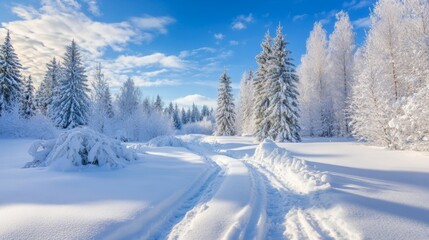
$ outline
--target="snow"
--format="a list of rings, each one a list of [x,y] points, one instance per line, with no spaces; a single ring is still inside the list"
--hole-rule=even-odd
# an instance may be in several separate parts
[[[180,139],[173,136],[158,136],[148,141],[147,145],[153,147],[162,147],[166,146],[177,147],[181,147],[185,146],[184,142]]]
[[[259,144],[252,137],[218,137],[199,135],[184,135],[173,137],[158,137],[153,144],[125,143],[126,147],[136,152],[138,158],[126,168],[120,168],[113,171],[52,171],[48,168],[21,168],[32,157],[26,152],[34,140],[30,139],[0,139],[0,234],[0,239],[214,239],[426,239],[429,234],[429,188],[427,182],[429,174],[429,154],[408,151],[391,151],[358,143],[348,139],[306,139],[301,143],[277,143],[267,140]],[[180,147],[172,146],[171,142],[181,142]]]

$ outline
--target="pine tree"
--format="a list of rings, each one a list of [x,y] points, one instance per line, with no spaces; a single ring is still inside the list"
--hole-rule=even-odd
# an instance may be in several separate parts
[[[188,118],[186,112],[184,108],[182,108],[181,111],[181,120],[182,124],[187,124],[188,122]]]
[[[164,105],[160,96],[158,94],[154,103],[154,109],[160,112],[162,112],[163,106]]]
[[[235,109],[233,97],[230,77],[228,75],[226,71],[225,71],[220,78],[218,93],[217,105],[216,116],[216,135],[221,136],[232,136],[236,134],[235,112],[234,109]]]
[[[73,128],[82,125],[86,125],[88,122],[89,110],[89,105],[90,101],[88,95],[89,90],[87,82],[87,78],[85,74],[85,70],[83,65],[78,47],[74,40],[73,40],[70,45],[66,47],[66,52],[63,61],[63,75],[59,81],[58,86],[59,95],[54,98],[53,105],[53,118],[54,122],[58,127],[65,128]]]
[[[27,119],[31,118],[32,117],[36,114],[36,109],[34,101],[34,88],[31,76],[29,76],[25,82],[23,94],[22,92],[21,106],[20,111],[21,116]]]
[[[297,95],[298,97],[297,86],[298,78],[295,72],[295,68],[290,57],[291,52],[286,48],[287,43],[282,32],[282,27],[280,24],[277,29],[277,34],[272,49],[272,57],[268,71],[269,93],[269,102],[270,104],[267,110],[266,120],[263,122],[268,122],[270,127],[268,134],[271,139],[282,142],[287,141],[300,141],[298,120],[299,114]]]
[[[171,117],[173,116],[174,112],[175,111],[174,106],[172,102],[171,101],[166,109],[166,113]]]
[[[269,63],[272,57],[272,40],[268,31],[265,36],[265,40],[261,43],[262,50],[260,54],[256,58],[258,65],[258,70],[254,82],[255,100],[254,104],[255,110],[254,114],[256,127],[256,135],[258,140],[265,139],[268,135],[269,124],[263,121],[266,117],[266,110],[269,105],[267,89],[268,80],[268,71]]]
[[[0,47],[0,115],[5,111],[10,111],[15,105],[19,104],[21,97],[23,81],[20,71],[22,68],[18,57],[11,43],[11,39],[9,30],[7,33],[4,42]]]
[[[182,127],[182,122],[180,118],[179,113],[178,105],[176,103],[173,111],[172,116],[174,127],[178,130],[180,130]]]
[[[139,89],[135,87],[134,81],[130,78],[127,79],[127,80],[122,86],[120,90],[120,94],[118,100],[118,104],[121,118],[125,118],[130,116],[136,112],[134,111],[137,111],[140,100],[140,93]]]
[[[191,122],[196,122],[201,121],[201,118],[199,110],[197,106],[193,103],[192,105],[191,116]]]
[[[47,69],[45,76],[38,89],[36,93],[36,104],[40,112],[46,116],[54,114],[51,112],[53,100],[56,96],[58,94],[55,89],[58,87],[58,83],[61,76],[61,67],[54,57],[53,60],[46,65]]]

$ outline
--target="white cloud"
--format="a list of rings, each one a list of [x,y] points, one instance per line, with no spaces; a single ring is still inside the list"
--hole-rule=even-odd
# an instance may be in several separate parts
[[[132,21],[137,27],[148,30],[148,29],[155,30],[156,30],[162,33],[167,33],[167,26],[175,22],[173,18],[165,16],[161,17],[155,17],[148,15],[147,15],[143,17],[136,17],[132,18]]]
[[[83,58],[85,62],[94,62],[103,57],[107,47],[115,51],[122,51],[130,42],[149,41],[158,33],[165,33],[167,25],[174,21],[169,17],[153,17],[145,16],[141,18],[135,18],[131,21],[116,22],[110,23],[95,21],[82,12],[81,6],[76,0],[42,0],[40,8],[36,9],[32,6],[16,5],[11,10],[21,19],[14,21],[2,23],[2,28],[0,28],[0,38],[5,35],[6,29],[10,30],[12,39],[12,43],[22,63],[27,69],[23,74],[32,74],[36,82],[40,81],[45,71],[45,63],[47,63],[54,57],[61,59],[65,50],[65,46],[69,44],[73,38],[82,49]],[[180,62],[173,56],[162,55],[157,55],[161,66],[176,67],[181,67]]]
[[[199,106],[206,105],[209,107],[215,108],[216,106],[216,100],[202,95],[196,94],[192,94],[194,95],[188,95],[184,97],[173,100],[173,102],[177,103],[180,107],[183,107],[188,108],[192,106],[192,104],[198,105]]]
[[[304,14],[300,15],[297,15],[293,16],[292,20],[294,21],[292,22],[301,21],[308,17],[308,14]]]
[[[239,45],[239,42],[235,40],[231,40],[230,42],[229,40],[229,44],[234,46]]]
[[[154,53],[152,54],[143,56],[129,55],[122,55],[117,58],[115,62],[117,64],[123,69],[140,67],[144,67],[154,65],[159,65],[163,67],[172,68],[184,68],[185,66],[184,62],[178,57],[173,55],[168,56],[162,53]]]
[[[348,2],[344,2],[343,5],[344,8],[347,8],[351,10],[356,10],[364,8],[369,6],[375,1],[369,0],[352,0]]]
[[[157,76],[164,73],[168,72],[168,70],[166,69],[160,69],[160,70],[145,72],[143,74],[148,77],[152,77]]]
[[[101,15],[98,5],[97,0],[85,0],[86,4],[87,3],[89,11],[93,14],[97,16]]]
[[[185,58],[189,57],[194,56],[201,53],[215,53],[216,51],[216,49],[209,47],[202,47],[200,48],[199,48],[191,50],[184,50],[180,52],[179,57],[181,58]]]
[[[220,40],[224,39],[225,35],[221,33],[216,33],[215,35],[214,33],[214,38],[218,40]]]
[[[247,15],[240,15],[235,18],[232,24],[232,29],[237,30],[242,30],[246,28],[247,26],[247,24],[251,23],[255,20],[254,19],[251,13],[250,14],[246,16]]]
[[[369,28],[371,25],[371,21],[370,17],[363,17],[365,18],[361,18],[356,20],[352,22],[355,27],[360,28]]]

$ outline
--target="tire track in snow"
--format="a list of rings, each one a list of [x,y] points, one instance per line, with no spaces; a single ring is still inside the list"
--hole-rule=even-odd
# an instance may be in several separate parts
[[[256,173],[243,162],[217,153],[213,148],[211,144],[205,143],[198,139],[199,144],[190,144],[188,148],[192,151],[205,156],[215,162],[220,167],[225,175],[226,180],[219,182],[216,189],[212,189],[202,196],[194,208],[188,212],[181,222],[178,223],[169,234],[168,239],[187,239],[197,236],[200,238],[208,236],[225,239],[263,239],[265,234],[265,225],[266,221],[265,206],[266,206],[265,189],[260,178],[259,174]],[[246,184],[240,186],[250,191],[235,191],[234,178],[239,171],[245,177],[236,181]],[[221,207],[224,203],[224,197],[230,195],[231,190],[235,193],[236,201],[233,206],[229,205],[225,206],[226,210]],[[215,211],[225,211],[225,214],[218,216]],[[201,225],[206,229],[200,229]],[[244,195],[245,203],[242,199]],[[208,231],[213,234],[207,234]]]

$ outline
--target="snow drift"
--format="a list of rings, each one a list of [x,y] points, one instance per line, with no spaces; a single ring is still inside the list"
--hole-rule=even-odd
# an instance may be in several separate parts
[[[62,170],[71,170],[89,166],[96,166],[109,169],[122,168],[131,161],[136,159],[136,155],[134,151],[128,149],[118,141],[110,138],[86,127],[79,127],[66,132],[56,139],[44,141],[37,141],[29,148],[29,154],[33,156],[33,160],[25,165],[25,167],[44,167],[49,166],[55,169]]]
[[[263,167],[272,172],[278,177],[288,183],[288,186],[292,187],[292,191],[299,193],[309,193],[315,191],[326,189],[330,187],[327,174],[316,170],[308,166],[304,160],[290,157],[285,149],[279,147],[272,141],[267,139],[258,145],[252,160]]]
[[[148,146],[153,147],[162,147],[166,146],[175,147],[184,147],[185,145],[185,143],[180,139],[176,137],[172,136],[159,136],[150,140],[147,144]]]

